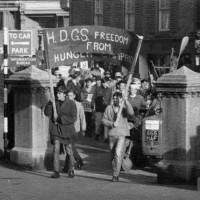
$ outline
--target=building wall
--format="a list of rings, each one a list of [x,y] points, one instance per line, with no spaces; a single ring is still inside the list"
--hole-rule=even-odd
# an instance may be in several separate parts
[[[6,23],[6,27],[10,30],[15,30],[16,29],[15,22],[15,17],[14,13],[10,12],[7,12],[6,19],[4,19],[5,21],[4,22]]]
[[[190,64],[186,63],[188,67],[193,70],[196,70],[196,66],[194,64],[194,34],[196,30],[197,19],[196,14],[196,9],[198,0],[170,0],[170,31],[163,32],[159,32],[159,0],[136,0],[137,4],[136,15],[136,21],[139,25],[136,24],[135,28],[135,32],[144,36],[144,39],[140,55],[146,55],[147,62],[150,68],[152,68],[152,66],[148,59],[148,54],[151,54],[151,57],[155,56],[156,57],[160,56],[161,57],[169,56],[171,53],[173,47],[175,51],[175,55],[179,56],[178,55],[181,43],[182,38],[185,36],[189,36],[190,40],[186,48],[182,54],[182,57],[190,55]],[[181,65],[186,65],[185,61],[178,63]],[[169,62],[164,64],[169,66]],[[155,65],[157,65],[156,58],[155,60]],[[140,68],[143,67],[140,62]]]
[[[151,38],[149,39],[160,37],[174,37],[186,35],[190,34],[195,31],[195,0],[189,0],[185,1],[181,0],[171,0],[170,7],[170,13],[171,17],[170,21],[171,29],[169,32],[158,32],[158,19],[159,15],[158,11],[159,1],[157,0],[136,0],[136,27],[135,32],[141,34],[147,39]]]
[[[189,0],[185,1],[180,1],[179,4],[180,5],[179,10],[179,17],[178,15],[179,21],[179,27],[180,34],[184,35],[188,35],[188,33],[195,31],[195,1],[193,0]]]
[[[196,29],[196,25],[199,18],[198,10],[195,9],[200,6],[198,0],[170,0],[170,26],[171,30],[168,32],[158,32],[158,28],[159,20],[158,22],[159,14],[158,10],[159,6],[159,0],[135,0],[135,33],[143,35],[147,39],[157,38],[164,37],[179,37],[185,35],[191,35]],[[125,28],[124,7],[124,0],[103,0],[103,25],[108,26],[121,28]],[[94,0],[72,0],[71,9],[71,25],[94,25]],[[84,8],[87,7],[87,9]]]
[[[140,77],[141,79],[146,78],[150,77],[149,76],[148,73],[149,69],[147,61],[146,55],[140,55],[139,58],[140,67],[139,70]]]
[[[135,33],[144,36],[144,39],[140,55],[144,55],[142,57],[148,59],[148,54],[171,55],[171,49],[174,48],[177,55],[181,44],[182,37],[187,35],[191,37],[190,42],[184,53],[189,53],[192,57],[194,46],[193,35],[196,30],[196,26],[197,16],[198,11],[196,11],[198,0],[170,0],[170,31],[159,32],[159,0],[135,0]],[[124,9],[124,0],[103,0],[103,25],[112,27],[125,28]],[[71,15],[71,25],[94,25],[94,1],[90,0],[72,0],[70,17]],[[87,5],[89,5],[87,10],[82,9]],[[141,67],[144,64],[139,64]],[[80,9],[81,11],[81,16],[80,13]],[[90,18],[86,17],[90,16]]]
[[[41,28],[38,23],[38,22],[33,20],[27,16],[25,16],[25,20],[24,29],[27,30],[32,30],[32,45],[33,49],[38,49],[38,29],[40,29]]]
[[[73,25],[94,25],[95,1],[93,0],[73,0],[71,1],[71,5],[70,12],[71,20],[70,24]],[[120,28],[124,28],[124,0],[103,0],[103,24],[101,25],[106,26]]]
[[[54,28],[59,27],[57,17],[56,15],[52,15],[44,16],[46,15],[41,15],[37,17],[37,15],[26,15],[24,16],[24,20],[23,29],[26,30],[32,30],[32,41],[33,49],[38,49],[38,31],[43,29],[44,28]],[[65,18],[64,21],[63,26],[69,26],[69,19]]]

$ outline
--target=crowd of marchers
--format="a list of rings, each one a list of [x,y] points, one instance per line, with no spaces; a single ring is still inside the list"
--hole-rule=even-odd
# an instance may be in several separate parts
[[[72,178],[75,176],[75,169],[80,171],[84,163],[76,148],[77,136],[80,134],[85,137],[91,137],[91,140],[99,141],[99,137],[104,137],[104,142],[108,144],[110,149],[112,165],[113,166],[112,181],[115,182],[119,181],[119,176],[124,155],[128,145],[132,141],[134,149],[132,159],[135,165],[145,164],[145,159],[142,155],[142,141],[141,137],[142,125],[142,118],[161,113],[161,107],[160,98],[156,90],[155,83],[152,75],[147,79],[141,79],[137,77],[131,77],[131,81],[127,89],[127,77],[124,77],[122,72],[116,72],[112,78],[110,71],[103,71],[97,62],[92,70],[84,77],[79,69],[73,69],[67,78],[63,78],[57,69],[54,74],[58,79],[57,87],[55,89],[55,98],[51,95],[48,103],[45,108],[45,113],[50,119],[50,136],[53,147],[54,163],[54,172],[50,177],[59,179],[61,171],[69,174],[67,175]],[[60,167],[59,154],[63,152],[66,154],[65,165]],[[52,105],[55,99],[56,112]]]

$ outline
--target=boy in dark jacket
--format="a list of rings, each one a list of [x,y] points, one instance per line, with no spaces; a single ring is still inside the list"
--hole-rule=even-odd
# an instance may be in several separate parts
[[[74,177],[74,158],[72,148],[72,142],[74,142],[76,134],[74,123],[76,122],[77,116],[77,108],[75,102],[66,97],[67,90],[65,86],[61,86],[59,87],[58,87],[56,104],[57,116],[55,114],[53,110],[52,99],[50,100],[46,106],[44,111],[45,115],[49,117],[50,118],[52,123],[52,127],[50,127],[50,131],[51,139],[53,140],[54,150],[53,148],[54,164],[53,162],[54,168],[54,172],[51,177],[54,178],[59,178],[60,176],[59,172],[60,166],[59,154],[60,152],[60,143],[64,144],[66,152],[66,153],[69,157],[69,177]]]

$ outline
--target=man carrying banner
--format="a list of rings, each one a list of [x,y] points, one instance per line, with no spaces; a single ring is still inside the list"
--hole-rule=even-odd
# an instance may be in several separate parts
[[[60,148],[60,143],[64,144],[65,146],[66,153],[69,157],[69,171],[68,173],[70,178],[74,178],[74,158],[72,148],[72,144],[73,140],[75,140],[76,133],[74,123],[76,122],[77,116],[77,108],[75,102],[71,100],[68,98],[66,98],[67,90],[65,86],[59,86],[57,92],[57,99],[55,103],[56,103],[57,116],[56,118],[54,117],[53,108],[52,101],[53,103],[53,98],[49,101],[45,108],[44,112],[46,116],[50,118],[52,123],[52,127],[50,127],[50,131],[51,139],[53,143],[54,146],[53,151],[54,163],[53,161],[54,168],[54,172],[51,177],[54,178],[60,178],[59,170],[60,168],[60,162],[59,158]]]
[[[81,131],[84,136],[84,133],[86,129],[86,123],[84,109],[81,103],[77,101],[76,100],[76,95],[77,95],[75,91],[73,90],[69,90],[68,93],[68,98],[73,101],[74,101],[77,107],[77,119],[74,125],[75,126],[76,134],[76,138],[78,138],[78,133],[79,135]],[[72,144],[72,148],[74,157],[77,163],[77,164],[76,168],[80,170],[83,166],[83,161],[81,157],[76,148],[76,141],[73,141]],[[69,156],[67,155],[66,154],[65,165],[63,169],[64,172],[68,172],[69,160]]]
[[[121,167],[122,161],[124,155],[125,139],[126,136],[130,136],[130,133],[128,123],[128,114],[130,117],[134,115],[134,112],[131,105],[127,100],[127,96],[123,97],[125,98],[123,99],[122,93],[118,91],[116,91],[113,95],[113,104],[108,106],[107,107],[104,113],[102,121],[104,125],[108,127],[109,131],[108,130],[109,141],[109,145],[111,154],[111,158],[113,169],[113,174],[112,181],[115,182],[119,181],[119,175]],[[120,117],[118,121],[116,121],[118,112],[123,100],[124,100],[124,104]]]

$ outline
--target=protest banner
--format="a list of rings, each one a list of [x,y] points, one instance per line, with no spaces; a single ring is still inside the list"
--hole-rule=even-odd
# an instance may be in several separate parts
[[[49,65],[53,68],[65,65],[69,65],[75,62],[78,62],[90,59],[94,59],[98,57],[102,58],[98,60],[105,60],[110,59],[111,63],[113,60],[121,62],[126,62],[131,65],[133,61],[136,50],[137,45],[139,40],[137,35],[132,32],[122,29],[110,27],[100,26],[72,26],[68,27],[47,29],[44,30],[44,36],[45,50],[48,55],[49,61]]]
[[[87,58],[99,55],[100,54],[102,58],[106,55],[111,56],[109,57],[120,59],[123,64],[126,60],[130,62],[130,64],[135,63],[135,54],[137,54],[137,48],[140,40],[138,36],[132,32],[121,29],[109,27],[101,26],[71,26],[69,27],[56,28],[48,29],[44,29],[44,40],[45,54],[47,66],[49,70],[50,81],[51,95],[54,96],[53,91],[53,85],[51,75],[50,73],[52,68],[54,68],[65,65],[69,65],[75,62],[79,62],[84,59],[87,60]],[[56,113],[56,109],[54,105],[54,113]],[[52,103],[55,104],[55,101]]]

